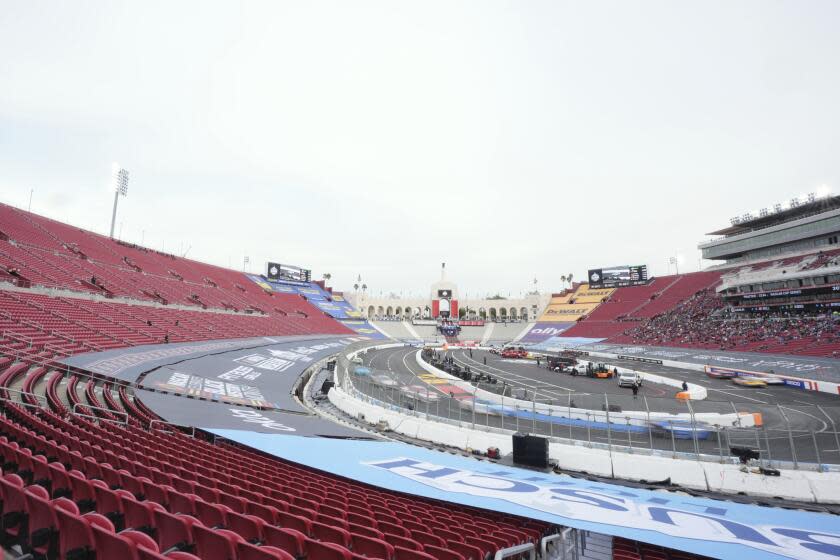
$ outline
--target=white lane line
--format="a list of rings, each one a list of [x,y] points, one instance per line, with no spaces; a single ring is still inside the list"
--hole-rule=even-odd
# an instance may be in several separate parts
[[[722,393],[752,401],[763,404],[770,404],[765,401],[741,395],[731,391],[726,391],[718,389],[713,389],[709,388],[708,390]]]
[[[537,396],[553,396],[558,399],[562,397],[568,397],[571,392],[562,388],[563,392],[542,387],[538,387],[516,380],[512,379],[506,375],[511,373],[491,366],[485,366],[475,360],[469,359],[479,365],[477,366],[472,366],[463,361],[458,359],[457,355],[453,352],[453,357],[455,361],[468,367],[473,371],[480,373],[489,374],[490,372],[481,368],[485,367],[494,369],[493,375],[505,382],[514,387],[520,386],[526,389],[536,390]],[[541,383],[550,387],[560,387],[558,386],[543,382]],[[535,381],[524,376],[518,376],[530,382]],[[542,402],[547,399],[543,398],[538,400]],[[552,398],[547,401],[556,400]]]
[[[549,389],[542,387],[537,387],[524,382],[509,378],[504,374],[497,372],[502,370],[498,370],[492,373],[497,378],[502,380],[513,387],[521,386],[526,389],[535,390],[538,395],[553,395],[559,397],[567,397],[571,392],[565,390],[561,392],[554,389]],[[480,368],[472,366],[470,366],[472,371],[475,371],[481,373],[488,373]],[[544,383],[546,385],[550,387],[559,387],[555,385]],[[456,358],[455,358],[455,361],[467,365]],[[527,381],[533,382],[534,381],[526,377]]]
[[[538,381],[526,376],[521,375],[489,365],[485,365],[470,357],[465,352],[461,351],[462,358],[470,361],[485,368],[493,370],[507,375],[526,380],[531,383]],[[575,390],[555,384],[542,381],[539,381],[539,383],[562,390],[568,392],[576,392]],[[462,359],[461,363],[468,365]],[[471,369],[478,369],[473,367],[471,365]],[[455,353],[453,351],[453,357],[455,357]]]
[[[800,411],[796,409],[792,409],[785,406],[780,406],[781,409],[790,411],[791,412],[800,414],[812,418],[824,426],[819,430],[816,432],[819,433],[827,430],[828,424],[826,421],[806,412]]]

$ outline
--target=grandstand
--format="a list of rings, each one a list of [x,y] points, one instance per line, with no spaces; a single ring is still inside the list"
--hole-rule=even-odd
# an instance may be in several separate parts
[[[0,173],[0,549],[9,560],[840,560],[840,206],[835,123],[840,120],[838,4],[785,1],[765,5],[660,3],[538,3],[397,4],[280,2],[238,3],[9,3],[0,22],[3,62]],[[725,204],[755,205],[765,195],[779,202],[726,220]],[[790,187],[813,193],[785,198]]]
[[[69,356],[103,355],[123,349],[242,339],[244,349],[259,339],[362,335],[374,339],[443,341],[435,325],[405,321],[365,321],[344,299],[321,284],[273,281],[125,244],[3,205],[0,233],[0,353],[0,390],[8,415],[1,427],[5,477],[0,482],[7,496],[2,514],[18,521],[2,525],[6,542],[22,551],[60,558],[89,554],[131,557],[212,558],[222,549],[232,558],[287,558],[484,560],[498,550],[536,542],[556,530],[548,523],[429,501],[351,484],[328,474],[305,470],[277,456],[259,456],[240,447],[153,428],[166,417],[187,423],[194,405],[184,406],[182,389],[156,373],[140,383],[94,375],[58,362]],[[457,340],[498,345],[536,332],[610,342],[824,356],[836,355],[840,340],[831,318],[811,316],[752,318],[754,303],[785,309],[798,304],[817,310],[833,302],[837,250],[655,279],[645,285],[596,290],[583,283],[552,297],[538,321],[464,325]],[[687,558],[691,556],[637,541],[594,536],[588,548],[618,559]],[[269,396],[251,392],[248,400],[231,393],[214,395],[206,385],[193,394],[235,406],[259,405],[266,423],[288,423]],[[168,413],[175,407],[187,416]]]
[[[549,522],[479,507],[469,500],[454,504],[387,490],[304,467],[280,453],[261,454],[235,443],[213,442],[217,434],[236,442],[245,422],[260,421],[263,430],[281,425],[286,430],[345,437],[359,438],[358,434],[333,430],[304,417],[292,423],[285,410],[305,411],[287,399],[292,385],[285,385],[286,402],[268,393],[218,393],[194,372],[210,375],[218,356],[234,350],[234,363],[255,363],[255,348],[272,348],[273,360],[313,352],[314,360],[330,354],[332,347],[382,332],[397,340],[440,338],[435,325],[381,320],[372,327],[323,285],[275,282],[117,242],[9,207],[3,206],[1,251],[0,393],[7,416],[0,419],[0,452],[3,456],[3,536],[13,555],[23,551],[44,558],[250,558],[353,560],[486,560],[498,552],[554,539],[559,527]],[[582,330],[647,325],[663,317],[670,324],[675,313],[712,311],[720,271],[659,278],[645,286],[602,290],[580,284],[553,298],[540,319],[583,337]],[[701,558],[656,544],[605,535],[575,533],[577,552],[593,559]],[[508,342],[541,323],[491,323],[462,327],[462,338],[487,344]],[[196,362],[170,373],[163,357]],[[160,428],[173,418],[190,427],[186,431]],[[232,406],[237,420],[215,425]],[[171,381],[188,375],[187,393]],[[123,367],[118,377],[94,372]]]
[[[297,295],[270,293],[252,283],[241,273],[125,244],[0,204],[0,269],[7,281],[17,287],[2,291],[2,347],[15,350],[40,344],[59,355],[167,341],[173,342],[256,336],[352,332]]]
[[[166,343],[268,336],[353,333],[323,312],[328,297],[321,286],[297,286],[294,294],[262,287],[235,272],[121,243],[2,205],[0,262],[6,282],[2,287],[2,350],[0,388],[7,416],[0,420],[0,445],[4,459],[2,485],[5,543],[47,558],[238,558],[405,558],[478,559],[501,548],[543,537],[549,524],[431,502],[365,487],[228,445],[213,444],[175,432],[148,431],[157,418],[128,385],[72,372],[55,361],[63,356]]]
[[[604,302],[563,333],[563,337],[578,337],[614,343],[827,357],[836,357],[840,351],[840,331],[833,313],[840,303],[837,293],[840,283],[840,249],[835,248],[838,231],[836,224],[840,197],[829,197],[758,217],[734,221],[732,226],[709,234],[721,237],[700,245],[705,258],[723,260],[722,264],[701,272],[655,278],[646,285],[617,288]]]

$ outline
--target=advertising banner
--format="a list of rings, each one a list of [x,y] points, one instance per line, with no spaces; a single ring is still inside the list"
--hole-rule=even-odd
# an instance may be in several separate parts
[[[600,303],[609,297],[615,290],[611,288],[595,289],[584,285],[574,294],[574,299],[575,303]]]
[[[281,343],[310,344],[339,340],[338,336],[310,335],[287,337],[258,337],[254,338],[144,345],[75,355],[61,360],[64,364],[84,369],[89,372],[126,381],[133,382],[141,374],[159,367],[200,357],[210,353],[217,354],[246,348],[251,349],[269,346]]]
[[[375,340],[383,340],[387,338],[384,334],[372,326],[369,322],[362,320],[363,321],[355,320],[346,320],[341,323],[362,336]]]
[[[539,343],[551,337],[558,336],[573,325],[573,322],[564,323],[552,322],[537,322],[520,341],[524,343]]]
[[[212,430],[216,434],[281,458],[377,487],[507,514],[543,520],[553,524],[622,537],[715,558],[737,558],[741,560],[828,560],[840,557],[840,530],[835,515],[790,509],[774,508],[611,484],[580,478],[554,476],[506,465],[502,468],[498,465],[396,442],[353,441],[260,434],[229,430]]]
[[[262,433],[280,435],[319,436],[337,438],[375,439],[370,434],[309,415],[296,414],[265,410],[257,410],[249,407],[239,406],[147,391],[137,391],[138,397],[156,414],[168,421],[180,425],[235,430],[243,430],[254,433]]]
[[[360,339],[354,337],[315,341],[292,341],[257,347],[225,351],[173,362],[162,366],[147,374],[142,382],[142,386],[160,391],[185,395],[233,404],[245,404],[301,412],[307,412],[291,395],[292,389],[301,374],[321,358],[335,354],[351,342]]]
[[[598,303],[586,303],[582,304],[574,304],[552,305],[548,306],[539,320],[541,322],[575,322],[587,315],[599,305]]]

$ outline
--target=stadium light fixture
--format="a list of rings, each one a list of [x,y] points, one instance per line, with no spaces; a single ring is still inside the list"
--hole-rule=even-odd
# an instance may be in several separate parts
[[[116,163],[112,163],[112,178],[114,190],[114,201],[112,213],[112,218],[110,230],[110,238],[114,239],[114,231],[119,195],[127,196],[127,190],[129,179],[129,172],[125,169],[121,167]]]

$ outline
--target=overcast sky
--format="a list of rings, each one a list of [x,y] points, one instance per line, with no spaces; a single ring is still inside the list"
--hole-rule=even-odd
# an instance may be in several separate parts
[[[463,292],[519,295],[536,277],[542,290],[559,290],[561,273],[583,278],[588,267],[647,263],[655,275],[668,273],[667,257],[680,254],[683,270],[696,270],[703,234],[728,224],[729,217],[826,186],[840,192],[840,1],[492,2],[171,2],[50,2],[5,0],[0,7],[0,200],[26,208],[33,188],[32,211],[107,234],[113,199],[108,190],[111,163],[116,160],[132,172],[128,198],[121,200],[117,229],[123,239],[239,269],[246,254],[257,272],[269,258],[332,273],[336,288],[349,290],[359,273],[373,292],[425,292],[443,263]]]

